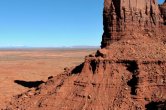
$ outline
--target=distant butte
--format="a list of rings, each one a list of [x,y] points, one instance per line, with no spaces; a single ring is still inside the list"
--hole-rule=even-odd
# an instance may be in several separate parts
[[[47,82],[34,89],[32,89],[26,92],[16,96],[8,103],[5,109],[10,110],[14,110],[18,109],[23,110],[84,110],[166,110],[166,48],[165,31],[166,27],[164,26],[165,12],[165,4],[161,6],[162,13],[160,12],[157,0],[104,0],[103,22],[104,26],[104,33],[102,38],[101,49],[95,53],[85,57],[85,61],[81,64],[73,68],[65,70],[64,73],[52,78],[49,78]]]

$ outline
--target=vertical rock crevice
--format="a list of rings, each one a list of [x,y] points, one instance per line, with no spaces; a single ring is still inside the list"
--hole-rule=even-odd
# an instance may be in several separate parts
[[[139,72],[137,71],[139,70],[138,65],[136,61],[129,61],[125,62],[127,69],[132,75],[132,77],[127,83],[128,87],[129,85],[131,89],[131,93],[130,91],[131,95],[137,95],[136,91],[139,79],[138,76]]]
[[[97,66],[97,62],[94,60],[93,59],[90,63],[91,69],[93,73],[94,74],[95,74]]]
[[[166,0],[165,1],[163,4],[159,5],[159,6],[161,13],[161,14],[163,18],[165,26],[166,24]]]

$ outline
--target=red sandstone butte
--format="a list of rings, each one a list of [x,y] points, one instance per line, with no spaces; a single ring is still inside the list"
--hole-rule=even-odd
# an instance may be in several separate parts
[[[104,5],[103,18],[104,16],[104,32],[101,47],[103,47],[94,54],[85,57],[85,61],[81,64],[74,68],[72,68],[57,76],[48,79],[48,81],[38,87],[16,96],[7,104],[5,109],[10,110],[48,110],[166,110],[166,46],[164,42],[165,35],[163,31],[165,28],[161,14],[156,0],[105,0]]]
[[[105,5],[103,13],[103,15],[104,23],[103,21],[104,27],[104,31],[102,43],[101,47],[105,47],[110,45],[110,43],[115,41],[115,42],[127,36],[129,36],[125,34],[129,34],[134,31],[137,33],[150,32],[154,31],[153,34],[157,34],[159,29],[161,26],[162,20],[163,20],[160,14],[159,8],[158,5],[157,0],[105,0]],[[159,36],[155,36],[153,37],[157,37]]]

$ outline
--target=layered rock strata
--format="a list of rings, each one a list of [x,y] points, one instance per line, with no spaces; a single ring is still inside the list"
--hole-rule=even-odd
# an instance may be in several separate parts
[[[160,15],[160,9],[159,11],[157,0],[105,0],[104,4],[105,4],[104,10],[103,12],[103,16],[104,22],[103,20],[104,28],[104,32],[102,40],[102,43],[101,48],[109,46],[111,42],[117,41],[123,38],[123,36],[127,36],[125,35],[129,33],[127,32],[135,31],[139,32],[150,31],[148,32],[156,30],[155,31],[157,35],[157,33],[158,28],[161,26],[162,20],[162,19]]]

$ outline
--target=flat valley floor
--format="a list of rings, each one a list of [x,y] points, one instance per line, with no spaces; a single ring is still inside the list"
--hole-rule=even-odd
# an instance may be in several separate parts
[[[45,81],[47,80],[49,76],[55,76],[63,72],[65,67],[72,67],[77,65],[84,61],[85,56],[95,52],[98,49],[5,49],[1,49],[0,52],[0,103],[0,108],[4,106],[6,102],[10,100],[13,96],[26,91],[31,87],[27,84],[34,83],[37,81]],[[20,84],[19,84],[15,82],[20,82]]]

